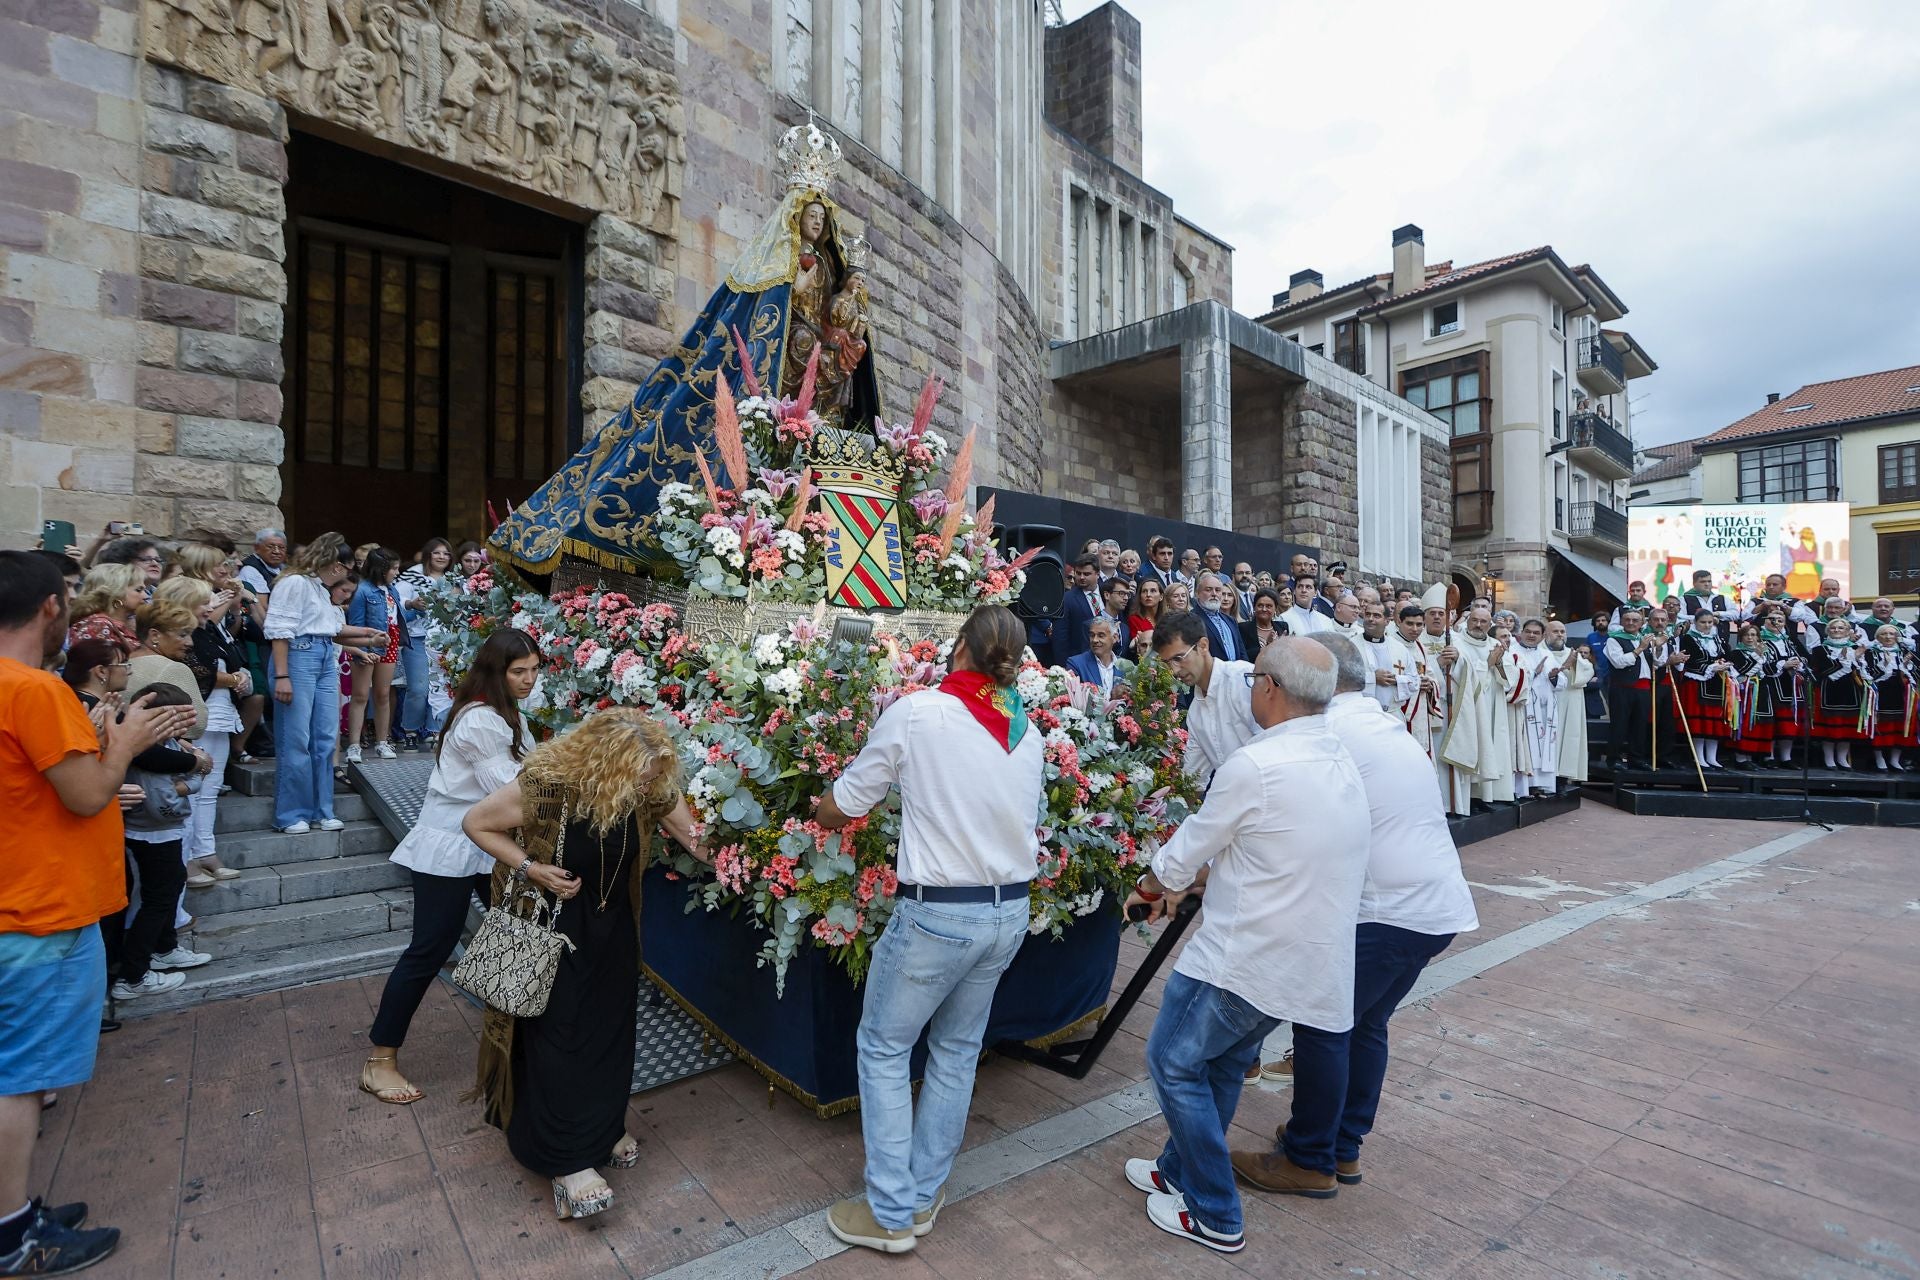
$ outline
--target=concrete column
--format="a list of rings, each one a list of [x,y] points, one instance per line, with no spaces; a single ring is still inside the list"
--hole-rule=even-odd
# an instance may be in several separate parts
[[[1206,328],[1203,334],[1181,340],[1181,400],[1182,520],[1219,529],[1232,529],[1231,348],[1226,327],[1231,312],[1217,304],[1205,307]]]

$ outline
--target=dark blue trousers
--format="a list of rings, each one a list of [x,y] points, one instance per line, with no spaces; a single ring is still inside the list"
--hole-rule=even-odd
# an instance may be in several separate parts
[[[1295,1024],[1293,1030],[1293,1104],[1282,1147],[1287,1158],[1302,1168],[1332,1175],[1338,1161],[1357,1161],[1360,1145],[1373,1126],[1388,1061],[1388,1021],[1429,960],[1446,949],[1454,935],[1430,935],[1380,923],[1363,923],[1357,927],[1354,996],[1355,1022],[1351,1031],[1334,1033]]]

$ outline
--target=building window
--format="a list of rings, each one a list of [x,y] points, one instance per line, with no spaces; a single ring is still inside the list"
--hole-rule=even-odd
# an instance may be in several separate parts
[[[1554,470],[1554,528],[1558,531],[1564,531],[1566,527],[1565,520],[1568,489],[1568,471],[1564,464],[1556,463]]]
[[[1886,504],[1920,501],[1920,442],[1882,446],[1878,452],[1880,467],[1879,503]]]
[[[1359,507],[1359,551],[1362,568],[1409,581],[1422,574],[1421,437],[1415,424],[1362,400],[1358,406],[1356,426],[1357,461],[1356,484],[1364,498]]]
[[[1552,395],[1552,417],[1553,439],[1557,441],[1565,440],[1566,396],[1566,380],[1563,374],[1555,370],[1551,375]]]
[[[1878,536],[1878,556],[1880,568],[1879,595],[1892,597],[1920,595],[1920,531],[1915,532],[1883,533]]]
[[[1357,319],[1336,320],[1333,324],[1333,358],[1335,362],[1351,372],[1364,376],[1367,371],[1366,326]]]
[[[1458,437],[1479,435],[1489,430],[1490,404],[1486,395],[1485,358],[1484,353],[1440,362],[1406,371],[1402,376],[1402,394],[1410,401],[1448,424],[1452,435]]]
[[[1555,332],[1563,332],[1565,327],[1565,314],[1563,305],[1557,300],[1550,300],[1550,327]]]
[[[1741,450],[1738,455],[1738,500],[1744,502],[1835,501],[1840,499],[1836,461],[1838,440],[1828,439],[1784,444]]]
[[[1429,337],[1437,337],[1459,331],[1461,327],[1460,304],[1457,300],[1436,305],[1430,311]]]

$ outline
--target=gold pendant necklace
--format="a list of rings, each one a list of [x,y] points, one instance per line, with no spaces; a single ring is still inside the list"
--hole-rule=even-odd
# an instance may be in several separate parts
[[[630,818],[622,823],[622,847],[620,856],[615,865],[610,884],[607,879],[603,851],[597,872],[600,893],[597,912],[603,914],[607,908],[611,893],[617,887],[618,877],[628,854],[629,839],[632,820]]]

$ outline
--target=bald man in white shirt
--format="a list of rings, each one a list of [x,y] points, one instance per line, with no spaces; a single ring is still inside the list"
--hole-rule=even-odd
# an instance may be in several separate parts
[[[1355,922],[1366,876],[1369,834],[1366,795],[1357,769],[1322,714],[1334,690],[1335,665],[1329,652],[1300,638],[1279,637],[1262,649],[1253,674],[1252,708],[1262,732],[1219,767],[1204,805],[1157,851],[1130,902],[1148,902],[1163,911],[1194,884],[1202,868],[1210,866],[1205,907],[1167,982],[1145,1057],[1170,1135],[1157,1160],[1131,1159],[1125,1169],[1130,1184],[1148,1193],[1147,1216],[1160,1229],[1223,1253],[1244,1248],[1242,1213],[1226,1143],[1246,1071],[1280,1020],[1345,1030],[1352,1023]]]
[[[1270,1153],[1234,1152],[1231,1163],[1241,1178],[1268,1191],[1329,1199],[1340,1185],[1360,1183],[1359,1147],[1373,1125],[1388,1060],[1387,1023],[1430,959],[1446,949],[1457,933],[1478,929],[1477,916],[1439,796],[1428,782],[1425,754],[1396,718],[1382,711],[1366,693],[1369,670],[1354,644],[1344,637],[1317,634],[1308,641],[1325,647],[1337,662],[1337,691],[1325,714],[1326,726],[1345,748],[1362,779],[1370,831],[1364,888],[1357,911],[1350,1029],[1335,1030],[1296,1021],[1294,1032],[1292,1115],[1276,1134],[1276,1149]]]

